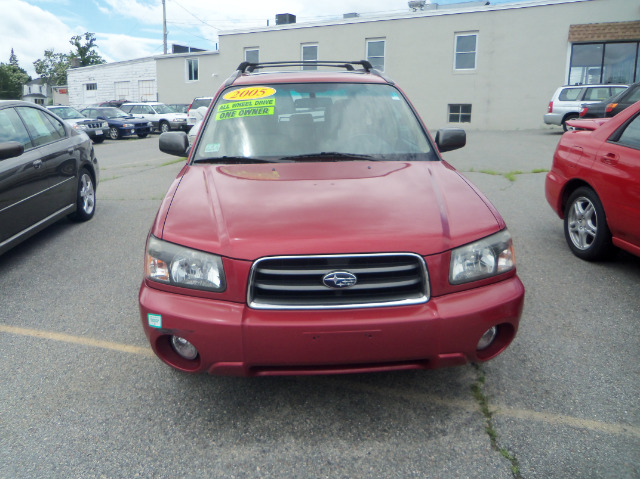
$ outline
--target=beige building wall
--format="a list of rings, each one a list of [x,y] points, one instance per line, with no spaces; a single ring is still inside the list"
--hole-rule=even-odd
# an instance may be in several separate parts
[[[390,18],[358,18],[332,22],[273,26],[220,34],[220,53],[213,68],[220,76],[211,92],[243,61],[245,48],[259,48],[260,61],[301,60],[301,44],[317,43],[319,60],[357,60],[366,58],[366,39],[385,38],[385,73],[404,89],[431,130],[448,126],[448,104],[472,104],[472,121],[461,125],[468,129],[526,129],[543,127],[542,118],[553,92],[567,81],[570,46],[568,38],[570,25],[606,22],[626,22],[640,19],[640,4],[634,0],[551,0],[418,12]],[[477,66],[474,71],[454,72],[454,38],[458,32],[478,32]]]
[[[218,52],[199,52],[195,53],[171,54],[156,57],[158,90],[158,101],[165,103],[190,103],[195,97],[206,96],[212,96],[219,86],[222,78],[226,78],[231,72],[226,70],[220,76]],[[198,81],[192,81],[188,79],[187,60],[198,60]]]

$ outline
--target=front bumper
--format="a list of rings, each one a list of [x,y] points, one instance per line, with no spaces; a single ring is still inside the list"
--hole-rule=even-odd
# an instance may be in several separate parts
[[[105,128],[89,129],[84,130],[87,135],[92,139],[99,138],[104,138],[108,135],[109,131],[108,127]]]
[[[135,126],[133,127],[126,127],[128,128],[119,127],[121,137],[128,136],[150,134],[152,130],[152,128],[148,126]]]
[[[502,352],[511,342],[517,331],[524,301],[524,288],[518,276],[506,280],[474,289],[432,298],[427,303],[410,306],[372,308],[367,309],[270,311],[251,309],[244,304],[219,301],[165,292],[152,288],[144,280],[138,293],[142,325],[154,351],[164,362],[182,371],[244,376],[345,373],[410,369],[429,369],[491,359]],[[172,334],[185,338],[197,348],[199,355],[195,360],[182,359],[172,348],[170,341]],[[498,326],[498,336],[488,348],[479,351],[476,346],[482,335],[493,326]]]

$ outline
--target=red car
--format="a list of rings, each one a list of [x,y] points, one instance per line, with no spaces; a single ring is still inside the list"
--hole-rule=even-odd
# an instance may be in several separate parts
[[[567,243],[575,255],[586,260],[598,260],[608,258],[618,247],[640,257],[640,101],[612,118],[570,121],[567,125],[577,129],[563,134],[555,152],[552,167],[546,178],[546,199],[559,217],[564,219],[564,230]]]
[[[412,105],[397,86],[365,61],[324,65],[318,71],[301,70],[299,61],[275,64],[242,64],[216,93],[192,149],[183,131],[161,134],[160,150],[189,158],[162,203],[149,234],[145,256],[145,273],[139,295],[142,326],[155,353],[165,362],[181,371],[246,376],[344,373],[435,368],[491,359],[503,351],[515,337],[523,305],[524,288],[516,273],[511,236],[498,212],[472,184],[441,158],[439,152],[461,147],[467,139],[462,129],[439,130],[434,143]],[[285,72],[254,72],[268,67],[296,69]],[[324,66],[339,67],[345,71],[323,71]]]

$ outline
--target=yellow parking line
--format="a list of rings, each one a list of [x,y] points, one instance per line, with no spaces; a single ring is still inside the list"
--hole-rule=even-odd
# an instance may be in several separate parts
[[[579,418],[565,415],[514,408],[500,405],[492,405],[493,415],[516,419],[534,421],[557,426],[561,425],[615,435],[624,435],[640,438],[640,427]],[[8,333],[94,347],[148,357],[154,357],[153,351],[149,348],[135,346],[60,333],[4,325],[0,324],[0,333]],[[413,401],[425,402],[438,405],[452,407],[474,412],[478,410],[476,401],[446,398],[417,391],[401,391],[391,388],[384,388],[367,384],[347,382],[340,380],[339,386],[352,390],[388,396],[393,396]],[[334,385],[338,385],[336,381],[327,380]]]
[[[630,436],[640,438],[640,427],[580,418],[559,414],[520,409],[492,403],[490,408],[494,417],[499,416],[508,418],[540,422],[555,426],[565,426],[615,435]],[[455,407],[467,411],[477,412],[479,408],[477,401],[442,397],[419,391],[405,391],[366,384],[340,381],[340,386],[353,390],[386,396],[402,398],[414,402],[420,402],[442,406]],[[334,380],[334,384],[339,380]]]
[[[118,343],[71,335],[46,331],[9,326],[0,324],[0,332],[9,333],[18,335],[34,337],[51,340],[94,347],[150,357],[154,356],[152,349]]]

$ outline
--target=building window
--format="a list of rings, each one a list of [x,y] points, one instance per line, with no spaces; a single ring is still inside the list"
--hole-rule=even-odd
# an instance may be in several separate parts
[[[186,59],[187,77],[187,81],[199,81],[199,59]]]
[[[86,84],[85,85],[85,89],[88,91],[93,91],[97,90],[97,83],[88,83]]]
[[[301,47],[301,53],[302,61],[318,61],[318,44],[303,44]],[[304,70],[317,70],[317,65],[303,65],[302,68]]]
[[[129,94],[129,87],[130,81],[120,81],[114,82],[115,98],[117,100],[128,100],[130,95]]]
[[[477,42],[477,33],[457,33],[455,36],[455,49],[454,70],[476,70]]]
[[[572,45],[568,84],[606,84],[610,83],[629,84],[640,80],[639,42],[617,42],[603,43],[576,44]]]
[[[257,48],[246,48],[244,52],[245,56],[245,60],[246,62],[255,63],[259,63],[259,49]]]
[[[448,115],[448,119],[449,123],[471,123],[471,116],[472,104],[449,104],[448,107],[449,111]]]
[[[157,100],[155,84],[155,80],[138,80],[138,86],[140,101],[155,101]]]
[[[366,41],[366,55],[367,59],[371,64],[374,68],[380,71],[384,71],[385,65],[385,39],[372,39]]]

